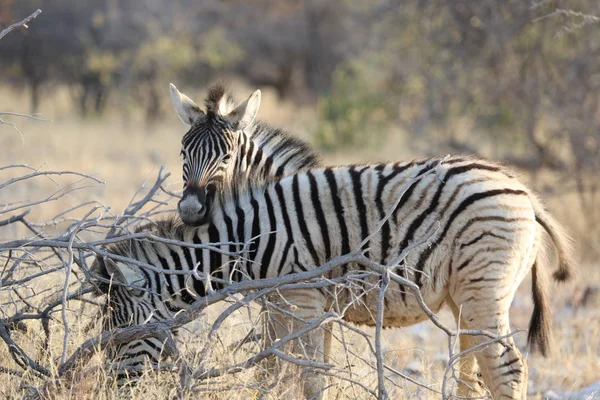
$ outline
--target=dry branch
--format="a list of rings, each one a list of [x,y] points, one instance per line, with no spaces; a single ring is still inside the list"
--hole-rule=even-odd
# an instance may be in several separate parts
[[[38,8],[35,12],[21,21],[13,24],[4,29],[0,32],[0,40],[9,33],[19,27],[24,26],[22,27],[28,28],[27,24],[32,20],[38,16],[42,11]]]
[[[87,243],[83,238],[99,227],[105,232],[118,226],[123,222],[124,218],[107,213],[108,208],[96,202],[88,202],[57,214],[58,219],[76,210],[88,209],[82,217],[72,219],[72,223],[63,232],[54,236],[43,231],[45,226],[55,227],[60,223],[55,219],[41,223],[31,222],[28,218],[32,209],[43,207],[50,202],[76,190],[86,189],[85,183],[90,180],[95,183],[104,183],[94,176],[73,171],[45,171],[23,165],[9,165],[0,168],[5,171],[24,168],[28,171],[0,183],[0,190],[6,191],[9,187],[19,185],[40,177],[51,179],[60,190],[42,200],[8,201],[0,205],[0,213],[8,216],[0,221],[0,227],[4,228],[16,226],[23,228],[34,237],[27,239],[0,243],[0,262],[3,266],[0,275],[0,294],[3,304],[0,310],[0,339],[6,344],[15,364],[22,369],[31,371],[33,376],[54,377],[56,368],[52,366],[50,360],[42,361],[36,355],[28,354],[19,342],[23,338],[13,338],[11,332],[15,330],[28,331],[28,324],[39,322],[45,335],[44,348],[48,349],[51,334],[58,323],[63,329],[61,358],[63,364],[67,360],[72,344],[70,338],[73,311],[69,306],[69,302],[77,300],[84,304],[93,304],[97,309],[98,303],[84,297],[94,289],[83,287],[87,270],[85,259],[95,254],[94,249],[103,243]],[[139,213],[127,217],[133,228],[137,222],[150,220],[156,211],[147,210],[147,205],[159,195],[164,195],[159,186],[168,176],[162,168],[158,179],[159,184],[153,186],[143,198],[135,202],[126,212]],[[76,176],[78,180],[65,186],[57,180]],[[1,364],[0,372],[15,374],[15,369]],[[9,215],[23,208],[28,210],[15,215]],[[53,318],[58,308],[60,312],[60,319]],[[63,273],[62,285],[58,276]]]
[[[38,8],[34,13],[19,22],[15,23],[0,31],[0,40],[12,31],[20,27],[28,28],[28,23],[39,15],[42,11]],[[0,117],[5,116],[13,116],[26,118],[41,121],[48,121],[39,117],[35,114],[23,114],[11,112],[0,112]],[[24,145],[24,137],[22,133],[14,123],[6,121],[0,118],[0,125],[4,124],[12,127],[18,132],[20,136],[22,141],[22,145]]]

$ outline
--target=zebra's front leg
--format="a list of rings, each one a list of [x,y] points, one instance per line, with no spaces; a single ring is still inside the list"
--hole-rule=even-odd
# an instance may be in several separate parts
[[[280,295],[272,297],[268,317],[268,327],[264,334],[270,334],[275,340],[275,346],[279,340],[286,340],[293,336],[297,335],[299,331],[308,329],[315,324],[315,329],[310,329],[287,343],[282,347],[278,349],[286,352],[302,362],[309,361],[308,365],[301,366],[301,384],[303,392],[305,398],[323,399],[326,380],[310,362],[322,364],[324,360],[325,349],[324,336],[324,331],[319,325],[319,318],[324,314],[324,296],[318,291],[313,289],[305,290],[282,291]],[[276,365],[280,364],[281,360],[277,360]]]

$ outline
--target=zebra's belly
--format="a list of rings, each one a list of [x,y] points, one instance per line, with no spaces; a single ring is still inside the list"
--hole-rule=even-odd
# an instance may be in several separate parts
[[[406,289],[400,289],[396,283],[391,283],[386,292],[384,304],[384,327],[400,327],[413,325],[428,319],[427,316],[418,303],[413,295],[407,292]],[[364,325],[375,325],[375,320],[377,312],[377,305],[379,294],[379,290],[372,290],[361,298],[359,298],[347,292],[338,296],[337,304],[347,306],[346,310],[344,314],[344,320],[357,324]],[[431,290],[422,289],[422,294],[426,304],[433,312],[437,312],[442,306],[447,295],[447,291],[439,291],[435,292]]]

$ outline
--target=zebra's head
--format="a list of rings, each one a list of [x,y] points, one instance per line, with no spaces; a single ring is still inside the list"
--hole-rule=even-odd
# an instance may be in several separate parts
[[[150,273],[137,266],[101,257],[97,257],[92,265],[91,270],[96,278],[93,282],[98,295],[106,295],[107,299],[103,321],[103,330],[121,328],[169,319],[180,309],[162,297],[164,282],[162,274],[156,274],[155,279],[151,279]],[[138,376],[143,372],[144,366],[149,363],[155,367],[159,365],[161,361],[173,355],[172,345],[165,340],[169,335],[158,336],[135,340],[116,346],[108,348],[106,354],[107,360],[117,377],[120,385]],[[120,248],[112,247],[108,251],[118,254]]]
[[[235,107],[231,97],[220,82],[210,87],[208,96],[205,102],[205,112],[189,98],[183,94],[171,83],[170,87],[172,102],[176,112],[182,121],[191,127],[182,140],[181,155],[183,159],[183,170],[184,192],[178,204],[178,211],[185,224],[197,226],[206,222],[209,217],[211,206],[216,196],[220,196],[229,186],[235,178],[237,167],[240,163],[237,157],[243,137],[243,130],[252,124],[260,107],[261,93],[258,89],[244,102]]]

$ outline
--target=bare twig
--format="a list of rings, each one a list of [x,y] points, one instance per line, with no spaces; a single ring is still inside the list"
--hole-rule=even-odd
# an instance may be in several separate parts
[[[27,24],[32,20],[38,16],[42,11],[38,8],[36,11],[32,13],[32,14],[21,21],[13,24],[4,29],[0,32],[0,40],[9,33],[17,28],[21,26],[28,28]]]
[[[36,11],[26,18],[19,22],[15,23],[0,31],[0,40],[9,33],[19,27],[28,28],[28,23],[39,15],[42,11],[38,8]],[[5,115],[10,116],[14,116],[32,119],[36,120],[45,121],[44,119],[38,117],[34,114],[30,115],[10,112],[0,112],[0,117]],[[10,126],[16,130],[19,134],[22,142],[22,147],[24,144],[24,137],[22,133],[15,124],[4,120],[0,118],[0,125],[4,124]]]
[[[381,400],[389,399],[389,394],[387,391],[385,386],[384,357],[381,346],[381,333],[383,328],[384,310],[384,302],[386,291],[390,281],[389,270],[383,271],[381,282],[381,286],[378,298],[377,307],[376,329],[375,338],[375,347],[377,363],[378,389],[378,399],[383,399]]]
[[[166,168],[163,164],[160,168],[156,181],[145,196],[137,202],[133,202],[133,198],[132,200],[126,209],[123,216],[117,219],[114,224],[114,227],[108,232],[107,237],[108,238],[112,237],[115,233],[118,226],[122,224],[127,218],[126,216],[130,215],[134,215],[146,205],[155,195],[158,190],[161,189],[161,185],[167,180],[170,175],[170,173],[163,174]]]
[[[3,220],[0,220],[0,227],[8,225],[16,222],[23,221],[24,217],[28,215],[30,211],[31,210],[26,210],[26,211],[20,214],[12,216],[7,219]]]

